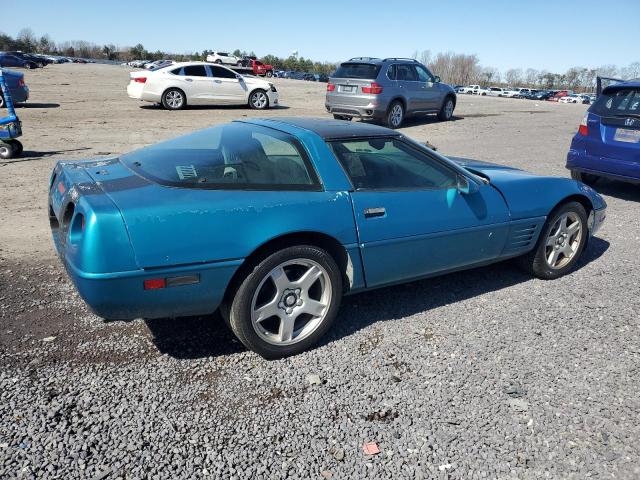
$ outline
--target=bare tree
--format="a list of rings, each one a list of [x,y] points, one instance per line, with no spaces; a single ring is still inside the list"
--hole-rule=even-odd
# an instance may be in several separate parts
[[[522,78],[523,76],[522,69],[510,69],[506,71],[504,77],[505,81],[509,86],[516,87],[522,82]]]

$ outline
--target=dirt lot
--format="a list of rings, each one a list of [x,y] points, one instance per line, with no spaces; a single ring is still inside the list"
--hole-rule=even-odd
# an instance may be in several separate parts
[[[324,84],[274,79],[283,106],[260,114],[243,107],[195,108],[173,113],[127,98],[128,67],[98,65],[54,65],[25,75],[32,99],[17,111],[24,125],[24,157],[0,163],[0,431],[0,478],[363,478],[638,478],[640,474],[639,294],[640,188],[606,181],[599,186],[609,205],[608,219],[575,274],[553,282],[534,281],[507,263],[347,298],[333,332],[318,349],[287,360],[267,362],[242,349],[215,317],[106,323],[89,312],[70,285],[54,251],[46,211],[47,182],[55,161],[114,155],[207,126],[249,116],[324,116]],[[443,153],[514,165],[539,174],[566,176],[564,157],[586,107],[524,100],[460,96],[453,121],[441,124],[433,118],[411,121],[402,131],[418,140],[428,140]],[[374,457],[362,454],[363,442],[377,441],[382,452]],[[320,375],[321,385],[309,384],[308,374]]]

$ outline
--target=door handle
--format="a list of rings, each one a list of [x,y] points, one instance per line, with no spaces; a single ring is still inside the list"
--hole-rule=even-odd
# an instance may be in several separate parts
[[[386,209],[383,207],[378,207],[374,208],[368,208],[364,209],[364,214],[365,218],[370,218],[381,217],[386,215]]]
[[[186,78],[184,79],[188,82],[192,82],[194,80],[190,78]]]
[[[215,79],[214,82],[215,83],[221,83],[221,80],[219,80]]]

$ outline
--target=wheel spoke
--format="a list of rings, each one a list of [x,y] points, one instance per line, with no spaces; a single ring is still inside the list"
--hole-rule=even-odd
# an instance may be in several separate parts
[[[300,279],[295,282],[300,287],[305,290],[309,290],[312,286],[322,275],[322,271],[318,267],[314,265],[309,268],[302,276]]]
[[[268,318],[275,316],[280,316],[281,311],[278,307],[278,296],[276,295],[270,302],[255,310],[255,321],[260,322]]]
[[[547,261],[550,266],[554,267],[558,257],[558,252],[559,251],[554,248],[552,248],[550,252],[547,255]]]
[[[569,235],[572,236],[577,233],[578,233],[581,227],[581,224],[579,220],[577,220],[571,224],[567,226],[566,230]]]
[[[293,331],[295,323],[295,318],[291,317],[285,314],[281,319],[279,328],[278,337],[281,342],[290,341],[293,337]]]
[[[311,315],[315,317],[321,317],[325,312],[327,305],[320,301],[315,300],[308,298],[306,298],[300,310],[301,313],[306,313]]]
[[[283,268],[282,267],[278,267],[269,274],[275,286],[277,291],[277,296],[282,294],[286,288],[288,288],[291,282],[289,280]]]
[[[546,245],[546,246],[550,247],[554,247],[556,245],[557,239],[557,235],[550,235],[547,240]]]

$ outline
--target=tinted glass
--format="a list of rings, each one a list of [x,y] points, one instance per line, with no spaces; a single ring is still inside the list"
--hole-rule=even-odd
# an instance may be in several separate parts
[[[455,187],[457,183],[457,177],[455,173],[434,159],[422,153],[395,139],[376,138],[378,139],[346,141],[335,141],[330,143],[331,148],[349,176],[356,189],[385,189],[389,190],[402,189],[426,189]]]
[[[217,55],[222,56],[229,56],[229,54],[224,52],[218,52]]]
[[[389,80],[396,80],[396,65],[390,65],[387,70],[387,78],[389,78]]]
[[[432,76],[427,72],[427,70],[420,66],[415,66],[416,69],[419,81],[424,82],[432,82],[433,80]]]
[[[397,80],[402,81],[418,81],[418,75],[414,66],[412,65],[397,65]]]
[[[189,76],[193,76],[206,77],[207,75],[206,68],[202,65],[193,65],[191,66],[185,66],[183,70],[184,71],[184,75]]]
[[[212,70],[212,74],[214,77],[221,78],[236,78],[236,74],[233,72],[229,70],[222,67],[216,66],[210,66],[208,67]]]
[[[376,79],[381,67],[380,65],[360,63],[343,63],[337,69],[333,76],[339,78],[369,79]]]
[[[319,188],[319,183],[301,146],[293,136],[264,127],[240,123],[232,123],[196,132],[121,156],[121,161],[143,176],[162,184],[195,188],[213,188],[275,190],[286,189],[299,190]]]
[[[590,111],[599,115],[620,115],[631,114],[640,115],[640,89],[636,88],[622,88],[606,94],[601,94],[590,109]]]
[[[171,70],[171,73],[177,75],[184,75],[182,66],[181,68],[176,68],[178,69]]]

